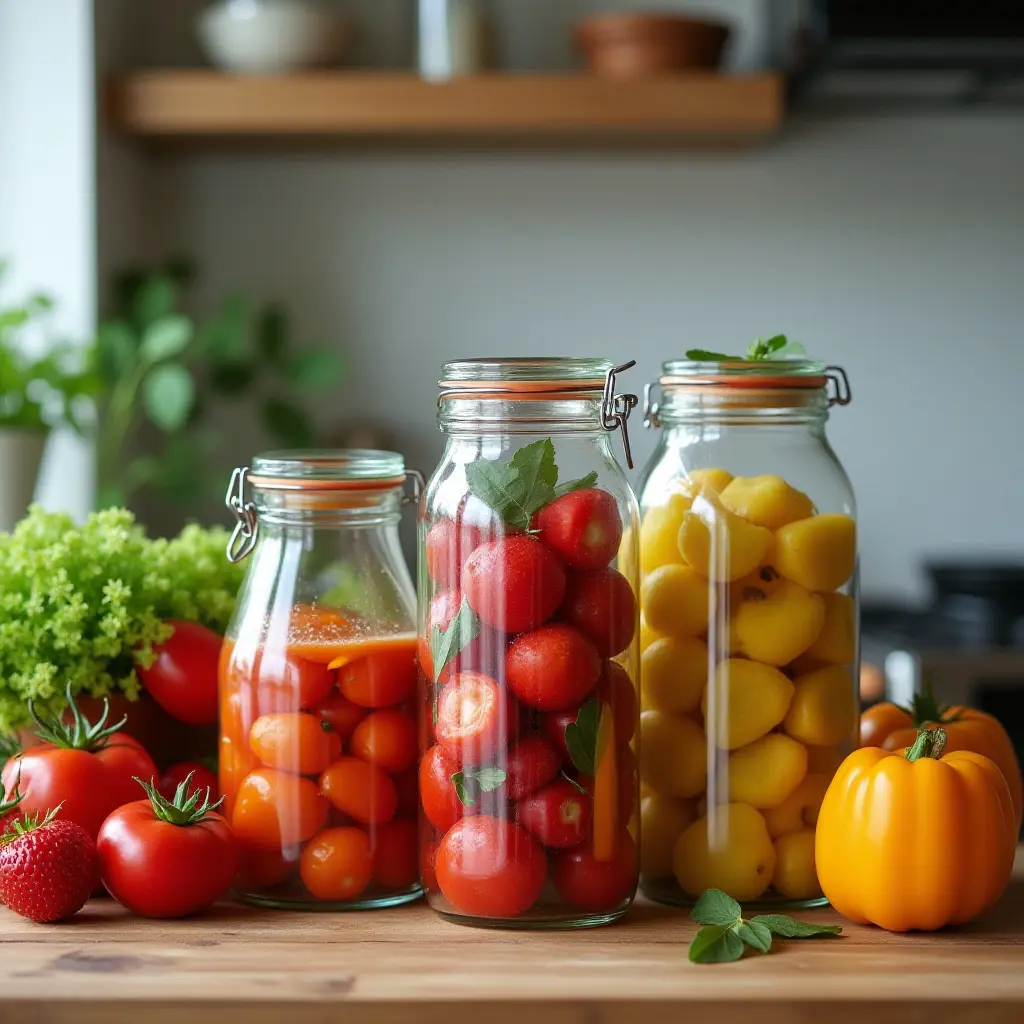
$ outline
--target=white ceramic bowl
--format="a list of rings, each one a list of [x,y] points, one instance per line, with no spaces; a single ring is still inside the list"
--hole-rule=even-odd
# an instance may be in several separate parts
[[[343,17],[309,0],[222,0],[201,12],[197,20],[197,30],[201,44],[211,62],[222,69],[243,74],[273,74],[325,66],[337,61],[342,55],[349,36],[349,24]]]

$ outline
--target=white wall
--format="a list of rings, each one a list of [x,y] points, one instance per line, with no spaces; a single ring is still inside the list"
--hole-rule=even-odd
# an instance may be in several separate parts
[[[761,332],[787,331],[820,357],[848,368],[856,402],[834,416],[831,436],[856,485],[862,514],[865,587],[869,592],[915,593],[920,559],[933,552],[988,551],[1024,555],[1021,387],[1024,373],[1024,121],[978,114],[912,119],[800,122],[778,144],[744,154],[606,155],[503,155],[201,154],[169,158],[158,175],[164,244],[194,251],[205,271],[207,295],[237,287],[288,300],[305,335],[329,339],[345,353],[350,375],[342,391],[316,411],[325,425],[342,416],[378,415],[394,420],[412,463],[431,468],[442,444],[433,424],[435,384],[442,359],[469,354],[594,353],[640,361],[630,381],[639,392],[661,361],[695,345],[734,348]],[[258,433],[234,432],[235,455],[244,460],[261,441]],[[641,461],[652,448],[637,419],[634,429]]]
[[[95,230],[94,111],[92,5],[81,0],[0,0],[0,258],[10,259],[14,268],[3,295],[10,298],[40,289],[60,301],[54,328],[72,340],[89,338],[95,323]],[[68,432],[51,437],[36,497],[45,505],[83,517],[92,505],[92,457],[89,447]]]

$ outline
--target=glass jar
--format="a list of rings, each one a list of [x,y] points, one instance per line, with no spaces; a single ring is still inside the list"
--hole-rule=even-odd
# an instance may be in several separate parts
[[[256,457],[251,470],[235,470],[226,501],[239,520],[227,553],[234,562],[252,555],[222,652],[220,675],[220,788],[241,851],[236,893],[246,901],[271,907],[321,909],[370,908],[404,903],[421,895],[417,855],[415,594],[397,537],[406,481],[414,479],[417,500],[423,478],[406,471],[401,455],[378,451],[275,452]]]
[[[439,426],[449,436],[444,456],[426,488],[419,522],[421,871],[430,905],[451,921],[522,928],[599,925],[620,918],[635,896],[639,866],[635,838],[638,627],[636,566],[637,508],[635,497],[612,453],[609,433],[620,427],[628,458],[627,419],[637,397],[614,394],[615,374],[627,368],[591,358],[456,361],[445,366],[439,402]]]
[[[814,838],[818,807],[835,770],[855,743],[858,725],[859,643],[855,507],[851,484],[824,434],[830,407],[851,400],[844,371],[809,361],[712,363],[672,361],[664,364],[659,405],[647,394],[645,423],[663,430],[641,487],[641,770],[642,891],[662,903],[689,905],[706,889],[722,889],[744,904],[808,906],[824,903],[814,868]]]

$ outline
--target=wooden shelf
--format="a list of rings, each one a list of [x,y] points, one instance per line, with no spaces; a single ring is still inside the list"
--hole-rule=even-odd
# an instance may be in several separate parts
[[[408,74],[331,72],[278,77],[242,77],[207,71],[145,71],[112,81],[109,92],[109,115],[114,128],[130,136],[153,139],[310,138],[348,140],[475,140],[669,142],[706,139],[756,140],[780,129],[785,111],[782,79],[775,75],[733,76],[698,74],[619,82],[583,75],[490,75],[432,84]]]

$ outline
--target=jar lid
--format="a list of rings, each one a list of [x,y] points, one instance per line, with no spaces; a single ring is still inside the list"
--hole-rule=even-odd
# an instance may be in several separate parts
[[[517,357],[513,358],[487,358],[455,360],[444,364],[440,382],[441,398],[501,398],[509,396],[528,399],[532,396],[543,398],[577,396],[582,393],[603,391],[613,364],[610,360],[594,358],[556,357]]]
[[[306,490],[376,490],[404,485],[406,478],[404,458],[401,454],[387,451],[351,449],[332,450],[299,450],[262,453],[254,458],[248,478],[253,487],[263,490],[301,491]]]
[[[746,361],[742,360],[730,362],[683,360],[670,360],[663,363],[660,382],[663,387],[704,386],[720,386],[769,388],[818,388],[826,386],[830,369],[820,362],[811,360]]]

